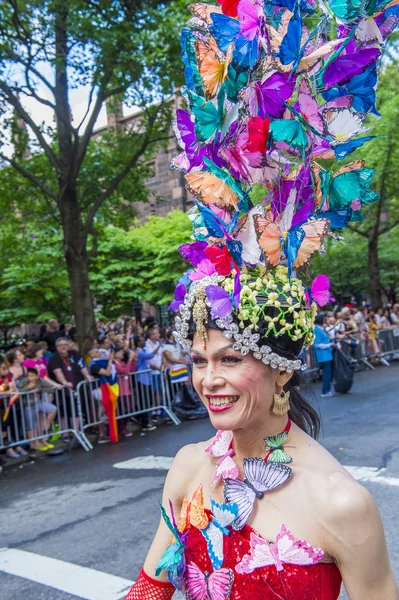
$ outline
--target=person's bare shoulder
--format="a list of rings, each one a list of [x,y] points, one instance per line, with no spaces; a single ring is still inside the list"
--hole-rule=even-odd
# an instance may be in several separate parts
[[[192,480],[206,465],[210,458],[204,453],[205,449],[209,444],[211,440],[183,446],[177,453],[169,470],[165,485],[164,493],[171,499],[175,498],[177,502],[182,500]]]

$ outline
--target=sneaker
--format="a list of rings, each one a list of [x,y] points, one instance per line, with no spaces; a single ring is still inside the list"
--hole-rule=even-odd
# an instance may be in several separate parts
[[[12,448],[8,448],[6,451],[6,455],[8,458],[17,459],[19,458],[19,454]]]
[[[18,447],[14,450],[21,456],[26,456],[28,455],[28,451],[27,453],[22,447]]]
[[[321,394],[321,397],[334,397],[336,394],[332,391],[329,392],[325,394]]]
[[[158,427],[153,423],[149,423],[149,424],[142,427],[142,431],[146,432],[148,431],[152,431],[156,429]]]
[[[103,437],[99,437],[97,441],[98,444],[103,444],[108,443],[110,442],[110,438],[107,436],[101,436]]]
[[[125,437],[129,437],[133,436],[133,433],[126,429],[124,429],[121,433],[121,435]]]

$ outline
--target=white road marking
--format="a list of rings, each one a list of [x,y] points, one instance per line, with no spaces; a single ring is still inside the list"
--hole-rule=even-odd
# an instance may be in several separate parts
[[[399,487],[399,478],[385,476],[386,468],[369,467],[345,466],[344,468],[349,471],[349,472],[354,478],[360,482],[368,482],[397,487]]]
[[[113,466],[118,469],[127,469],[140,470],[140,469],[147,470],[155,469],[162,470],[169,470],[173,461],[173,457],[167,457],[150,455],[148,456],[138,457],[114,464]]]
[[[120,600],[124,598],[127,592],[133,584],[133,581],[85,567],[25,551],[14,549],[0,548],[0,572],[20,577],[50,587],[86,600]]]
[[[355,466],[343,466],[356,480],[363,482],[369,482],[384,485],[399,487],[399,478],[385,476],[386,468]],[[158,456],[151,455],[147,456],[138,457],[114,464],[113,466],[118,469],[147,470],[169,470],[173,460],[173,457]]]

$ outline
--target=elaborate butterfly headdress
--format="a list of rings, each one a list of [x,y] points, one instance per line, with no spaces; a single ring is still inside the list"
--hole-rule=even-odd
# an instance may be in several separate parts
[[[306,281],[309,262],[316,251],[322,251],[326,235],[340,240],[338,233],[350,222],[362,220],[362,205],[374,202],[379,196],[369,188],[374,172],[357,159],[337,169],[337,163],[374,137],[365,126],[367,115],[379,117],[376,107],[377,68],[385,41],[399,21],[398,0],[217,0],[221,6],[194,3],[190,8],[192,16],[183,31],[181,41],[186,83],[183,94],[189,110],[178,109],[174,128],[183,151],[171,164],[186,173],[187,188],[196,200],[191,215],[194,242],[183,245],[178,251],[193,265],[179,281],[170,309],[177,310],[176,337],[185,348],[190,347],[194,328],[204,341],[209,320],[229,337],[243,354],[253,352],[254,356],[273,367],[291,371],[302,367],[297,357],[303,344],[312,342],[316,303],[323,305],[330,301],[329,282],[326,276],[318,276],[311,285]]]

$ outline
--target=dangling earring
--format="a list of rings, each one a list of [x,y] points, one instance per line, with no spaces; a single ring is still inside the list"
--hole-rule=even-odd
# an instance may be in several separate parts
[[[289,399],[290,397],[290,392],[286,390],[286,392],[282,389],[280,393],[274,393],[274,401],[272,409],[273,413],[281,416],[287,413],[290,409]]]

